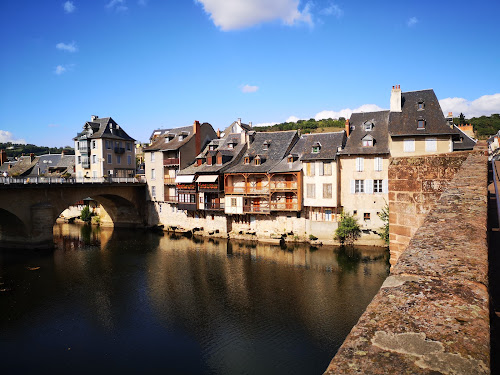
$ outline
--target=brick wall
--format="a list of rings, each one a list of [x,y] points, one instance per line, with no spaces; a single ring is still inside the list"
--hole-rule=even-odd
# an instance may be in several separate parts
[[[391,159],[389,167],[389,200],[390,246],[390,261],[393,266],[401,254],[407,246],[411,238],[422,224],[426,216],[435,205],[445,188],[470,153],[470,151],[464,151],[437,155],[410,157],[399,157]]]

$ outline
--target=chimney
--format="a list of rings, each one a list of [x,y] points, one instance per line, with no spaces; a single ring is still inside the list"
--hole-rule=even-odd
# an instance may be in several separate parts
[[[240,143],[242,144],[246,142],[246,132],[244,131],[243,130],[240,134]]]
[[[452,118],[453,117],[452,112],[448,112],[448,117]]]
[[[34,153],[30,153],[29,157],[30,155],[30,161],[32,162],[33,161],[35,157]]]
[[[0,149],[0,166],[4,164],[7,160],[7,157],[6,152],[3,148],[1,151]]]
[[[252,126],[252,122],[249,122],[248,126],[249,125],[251,128]]]
[[[91,115],[91,122],[93,122],[99,117],[97,115]]]
[[[201,142],[200,125],[199,121],[197,121],[195,120],[193,124],[193,132],[195,135],[195,152],[198,156],[201,151]]]
[[[217,131],[217,138],[220,138],[221,133],[219,128]]]
[[[349,119],[346,119],[345,123],[345,127],[346,135],[348,138],[350,134],[350,126]]]
[[[64,156],[66,151],[66,150],[63,149],[61,152],[61,156]]]
[[[397,85],[392,87],[390,102],[390,111],[393,112],[402,112],[401,105],[401,92],[400,85]]]
[[[241,125],[241,118],[238,118],[238,125],[242,126]]]

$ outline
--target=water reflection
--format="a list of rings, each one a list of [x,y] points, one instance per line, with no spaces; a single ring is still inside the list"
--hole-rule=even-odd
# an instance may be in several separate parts
[[[66,224],[54,227],[58,249],[52,253],[0,253],[0,282],[8,281],[15,288],[7,294],[0,294],[0,298],[7,299],[7,308],[0,309],[0,333],[7,341],[0,340],[0,350],[7,354],[6,365],[29,371],[29,364],[21,360],[21,355],[36,359],[35,363],[44,370],[60,368],[60,356],[71,345],[71,356],[63,359],[78,373],[110,370],[139,371],[161,369],[165,372],[233,374],[238,373],[321,373],[386,277],[388,270],[385,249],[339,249],[325,246],[313,251],[309,247],[290,243],[284,248],[272,245],[231,241],[155,234],[141,231],[84,227]],[[39,271],[27,271],[27,265],[39,265]]]

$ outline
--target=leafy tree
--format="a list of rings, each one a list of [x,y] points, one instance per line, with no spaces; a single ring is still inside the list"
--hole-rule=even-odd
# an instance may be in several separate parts
[[[352,245],[361,235],[361,229],[358,223],[356,218],[352,215],[346,212],[343,212],[338,227],[335,232],[335,239],[340,241],[341,245],[347,244]]]
[[[86,206],[82,209],[80,217],[82,221],[89,222],[91,219],[92,214],[88,206]]]
[[[388,204],[386,204],[378,215],[380,218],[384,223],[384,225],[380,228],[381,232],[380,231],[379,235],[384,241],[386,245],[389,245],[389,208]]]

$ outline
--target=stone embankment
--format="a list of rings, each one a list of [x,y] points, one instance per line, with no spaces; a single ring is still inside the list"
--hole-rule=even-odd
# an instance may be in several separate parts
[[[345,341],[327,369],[326,374],[354,373],[359,374],[488,374],[490,370],[490,345],[488,277],[487,210],[487,157],[484,152],[471,154],[448,184],[432,211],[427,215],[422,226],[418,229],[381,288]]]

